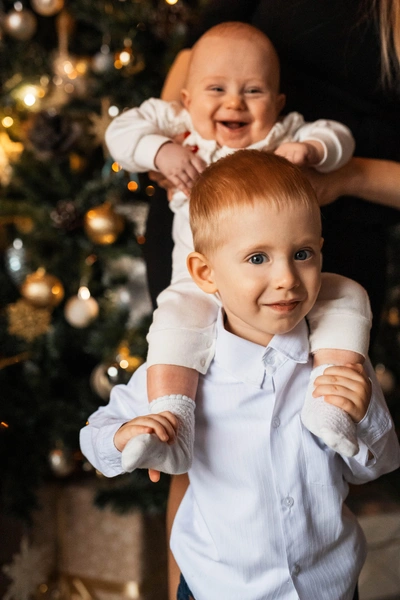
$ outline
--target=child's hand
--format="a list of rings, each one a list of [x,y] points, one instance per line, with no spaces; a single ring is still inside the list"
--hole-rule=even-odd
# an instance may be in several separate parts
[[[153,433],[162,441],[171,444],[175,441],[176,433],[178,425],[178,418],[170,412],[168,411],[161,413],[147,415],[135,418],[121,426],[114,435],[114,445],[121,453],[129,440],[134,437],[144,433]]]
[[[190,195],[190,190],[199,175],[204,169],[206,165],[204,161],[198,157],[187,147],[183,146],[171,141],[164,144],[160,147],[155,158],[155,165],[167,179],[171,181],[175,187],[184,193],[188,196]]]
[[[276,154],[285,158],[294,164],[300,166],[309,166],[319,164],[324,156],[324,149],[321,143],[313,140],[312,141],[302,142],[289,142],[281,144],[275,151]]]
[[[122,425],[114,435],[114,446],[121,452],[131,438],[144,433],[154,433],[160,440],[169,444],[174,443],[178,426],[178,419],[171,412],[167,411],[166,412],[138,417]],[[160,472],[153,469],[148,469],[149,478],[154,483],[158,482],[160,478]]]
[[[356,424],[363,419],[367,412],[371,396],[371,383],[366,374],[365,370],[361,364],[348,364],[345,366],[335,366],[329,367],[325,370],[323,375],[315,379],[315,388],[313,394],[314,397],[323,396],[325,401],[346,411]]]

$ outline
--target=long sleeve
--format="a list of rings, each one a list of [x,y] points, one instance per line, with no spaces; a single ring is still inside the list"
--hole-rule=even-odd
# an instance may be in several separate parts
[[[111,155],[124,169],[133,172],[143,172],[155,169],[154,160],[159,148],[166,142],[171,140],[175,135],[187,131],[190,126],[190,118],[186,110],[177,103],[169,103],[159,99],[152,98],[142,103],[139,107],[127,110],[113,120],[106,131],[105,140]]]
[[[146,389],[146,365],[142,365],[135,373],[127,385],[117,385],[112,389],[109,403],[105,406],[100,408],[89,417],[88,423],[80,432],[80,444],[82,453],[95,468],[107,477],[113,477],[123,473],[121,462],[121,454],[115,446],[113,441],[116,431],[125,423],[138,416],[149,413]]]
[[[400,447],[392,419],[389,412],[381,389],[376,379],[375,374],[369,359],[367,359],[365,365],[366,370],[372,384],[372,391],[371,400],[366,415],[357,425],[357,435],[359,440],[360,450],[356,456],[351,458],[343,458],[346,464],[344,468],[344,477],[349,483],[360,484],[373,480],[400,467]]]
[[[372,320],[372,315],[368,296],[364,288],[354,281],[343,276],[332,273],[322,273],[321,287],[317,301],[307,317],[310,328],[310,349],[313,354],[320,349],[338,349],[356,352],[365,357],[368,353],[369,339]]]
[[[320,172],[325,173],[338,169],[346,164],[353,155],[355,147],[355,141],[349,129],[344,125],[336,121],[321,119],[311,123],[307,123],[296,131],[295,137],[295,141],[303,142],[308,140],[321,142],[324,148],[324,157],[320,163],[313,167]]]

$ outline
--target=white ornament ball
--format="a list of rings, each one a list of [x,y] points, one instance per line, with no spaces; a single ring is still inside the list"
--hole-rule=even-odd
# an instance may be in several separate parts
[[[64,310],[64,314],[66,319],[69,324],[76,328],[84,328],[88,326],[97,318],[99,311],[99,306],[97,302],[93,297],[84,298],[76,296],[69,299],[66,304]]]
[[[33,13],[26,9],[21,10],[11,10],[6,16],[4,20],[4,28],[6,33],[18,40],[25,41],[31,38],[35,32],[37,27],[37,21]]]
[[[52,16],[56,14],[61,11],[64,6],[64,0],[31,0],[31,4],[34,10],[39,14],[43,16]]]
[[[92,60],[92,68],[93,72],[97,74],[101,74],[111,70],[113,68],[114,60],[112,53],[104,53],[100,52],[95,54]]]

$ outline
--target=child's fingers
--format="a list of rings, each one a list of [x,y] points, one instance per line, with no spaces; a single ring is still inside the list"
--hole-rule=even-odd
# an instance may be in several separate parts
[[[352,417],[354,421],[359,422],[364,416],[368,407],[371,390],[371,385],[361,365],[357,367],[354,364],[349,366],[331,367],[326,369],[323,375],[316,378],[313,396],[318,397],[323,396],[325,401],[345,410]]]
[[[138,435],[141,433],[154,433],[161,441],[166,442],[175,440],[176,430],[168,418],[161,415],[156,414],[154,415],[149,415],[137,418],[129,427],[129,432],[131,435]]]

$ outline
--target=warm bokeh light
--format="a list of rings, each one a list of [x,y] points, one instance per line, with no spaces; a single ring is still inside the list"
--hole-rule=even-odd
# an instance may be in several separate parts
[[[3,127],[8,128],[12,126],[14,122],[14,121],[11,116],[7,116],[2,119],[2,123]]]
[[[138,186],[139,187],[136,181],[131,181],[127,184],[127,188],[131,191],[133,192],[138,190]]]

